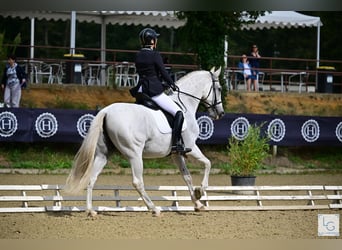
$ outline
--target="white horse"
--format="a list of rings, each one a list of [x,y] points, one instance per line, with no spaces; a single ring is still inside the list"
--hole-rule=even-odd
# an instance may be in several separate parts
[[[148,208],[154,216],[160,216],[160,209],[155,206],[146,192],[144,187],[143,176],[143,158],[161,158],[169,155],[171,148],[171,129],[167,132],[161,132],[153,113],[158,113],[162,117],[162,112],[153,110],[141,105],[130,103],[114,103],[100,110],[94,119],[82,144],[74,159],[73,166],[66,182],[65,191],[75,193],[87,188],[87,213],[92,216],[97,215],[92,206],[92,190],[99,174],[107,162],[110,146],[114,145],[123,156],[129,161],[132,171],[134,186]],[[210,72],[202,70],[191,72],[177,81],[178,91],[174,92],[172,97],[183,109],[186,126],[182,133],[185,146],[193,150],[185,156],[191,156],[203,164],[205,168],[204,176],[200,188],[193,188],[191,176],[186,166],[184,155],[180,154],[171,154],[178,166],[189,189],[190,195],[196,211],[206,208],[199,200],[203,192],[208,186],[208,181],[211,163],[202,153],[195,143],[200,133],[195,114],[201,100],[208,109],[211,118],[221,118],[224,114],[221,99],[221,87],[218,79],[221,69],[215,71],[214,67]]]

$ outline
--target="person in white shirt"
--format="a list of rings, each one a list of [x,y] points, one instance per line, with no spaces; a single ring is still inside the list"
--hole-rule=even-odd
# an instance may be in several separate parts
[[[251,83],[253,79],[253,85],[255,91],[258,91],[257,87],[257,83],[258,82],[254,81],[256,78],[256,76],[252,74],[252,68],[250,64],[246,55],[244,54],[243,54],[239,63],[238,66],[243,72],[243,75],[246,80],[247,87],[247,91],[251,91]]]

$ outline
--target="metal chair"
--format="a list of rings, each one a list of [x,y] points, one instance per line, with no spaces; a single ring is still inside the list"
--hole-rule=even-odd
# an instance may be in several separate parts
[[[63,71],[63,67],[62,64],[48,64],[50,65],[52,69],[51,68],[52,72],[52,76],[49,82],[47,83],[55,83],[62,84],[63,75],[64,75]]]
[[[34,67],[35,73],[35,77],[36,83],[42,83],[44,82],[44,78],[47,78],[47,83],[49,84],[53,83],[53,77],[52,66],[48,64],[44,63],[40,64],[42,65],[35,65]]]
[[[265,73],[263,72],[258,72],[258,90],[260,91],[264,91],[264,85],[263,85],[265,77]]]
[[[108,86],[112,85],[115,81],[114,74],[115,76],[114,71],[114,67],[115,66],[111,65],[107,67],[106,74],[106,82],[107,86]]]

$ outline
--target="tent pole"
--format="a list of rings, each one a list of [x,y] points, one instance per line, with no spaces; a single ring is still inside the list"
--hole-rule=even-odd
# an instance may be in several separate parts
[[[318,86],[318,74],[317,69],[319,68],[320,64],[320,23],[321,23],[319,18],[317,26],[317,44],[316,61],[316,77],[315,75],[316,81],[316,89]]]
[[[31,18],[31,34],[30,49],[30,59],[33,60],[34,58],[34,43],[35,27],[35,18],[33,18],[35,17]]]
[[[101,29],[101,64],[105,64],[106,62],[106,27],[105,18],[106,17],[102,16]],[[106,85],[106,68],[103,66],[101,66],[100,84],[101,85]]]
[[[75,45],[76,23],[76,13],[77,12],[73,11],[71,13],[71,21],[70,38],[70,53],[71,55],[75,54]]]
[[[320,64],[320,19],[319,19],[317,27],[317,53],[316,57],[317,55],[316,61],[317,59],[316,63],[316,67],[318,68]]]

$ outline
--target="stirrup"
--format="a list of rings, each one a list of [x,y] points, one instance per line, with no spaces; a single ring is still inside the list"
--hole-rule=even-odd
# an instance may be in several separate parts
[[[190,148],[186,148],[182,145],[178,144],[174,145],[171,148],[171,153],[175,153],[184,154],[191,152],[193,150]]]

